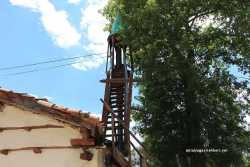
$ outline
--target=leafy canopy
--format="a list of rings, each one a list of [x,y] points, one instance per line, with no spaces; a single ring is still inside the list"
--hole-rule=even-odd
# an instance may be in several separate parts
[[[223,167],[239,167],[244,165],[244,154],[249,153],[250,143],[250,134],[246,131],[244,117],[250,111],[249,102],[250,93],[248,80],[250,73],[250,1],[246,0],[139,0],[132,1],[124,0],[110,0],[104,11],[104,15],[113,23],[116,9],[120,11],[123,22],[128,24],[128,28],[120,33],[124,41],[132,51],[135,59],[136,73],[142,82],[138,83],[141,95],[137,98],[141,101],[140,111],[134,111],[134,118],[139,122],[138,131],[144,136],[146,145],[157,160],[151,163],[152,166],[191,167]],[[191,153],[185,151],[190,148],[206,149],[204,148],[227,149],[224,153],[219,152]],[[237,78],[243,73],[246,78]]]

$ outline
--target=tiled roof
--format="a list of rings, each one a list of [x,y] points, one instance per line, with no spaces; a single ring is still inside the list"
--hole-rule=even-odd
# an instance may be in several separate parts
[[[39,98],[29,95],[26,93],[19,93],[8,90],[0,87],[0,102],[7,104],[16,106],[30,111],[37,112],[43,114],[45,114],[55,119],[59,120],[77,127],[85,127],[90,130],[93,132],[91,133],[96,133],[96,130],[100,132],[101,126],[101,124],[98,118],[92,116],[91,117],[89,113],[85,113],[80,110],[72,109],[57,105],[48,101],[48,99],[44,98]]]

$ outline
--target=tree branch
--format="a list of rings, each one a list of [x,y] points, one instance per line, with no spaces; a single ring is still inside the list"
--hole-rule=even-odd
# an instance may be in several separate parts
[[[218,9],[213,9],[215,10],[206,11],[202,13],[198,13],[192,18],[188,21],[188,23],[192,22],[191,23],[190,27],[192,27],[196,19],[203,16],[210,14],[216,11]]]

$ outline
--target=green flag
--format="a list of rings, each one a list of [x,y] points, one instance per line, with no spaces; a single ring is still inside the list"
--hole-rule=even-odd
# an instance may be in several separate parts
[[[112,25],[111,34],[110,35],[116,34],[120,32],[122,28],[121,17],[119,13],[116,15],[116,17],[113,24]]]

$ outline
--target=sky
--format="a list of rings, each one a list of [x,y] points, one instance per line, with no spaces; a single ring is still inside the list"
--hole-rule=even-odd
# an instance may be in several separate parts
[[[107,0],[5,0],[0,2],[0,18],[1,22],[0,27],[0,68],[33,63],[71,57],[82,56],[89,54],[106,52],[106,44],[108,32],[102,31],[107,21],[98,11],[107,3]],[[67,107],[79,109],[83,111],[100,114],[102,109],[102,104],[99,99],[104,97],[104,84],[98,81],[105,78],[105,54],[86,57],[77,60],[79,63],[61,68],[39,71],[17,75],[13,75],[13,73],[47,68],[52,66],[70,63],[76,60],[48,64],[26,68],[21,68],[13,70],[0,70],[0,86],[4,88],[19,92],[24,92],[39,97],[45,97],[57,104],[63,105]]]

